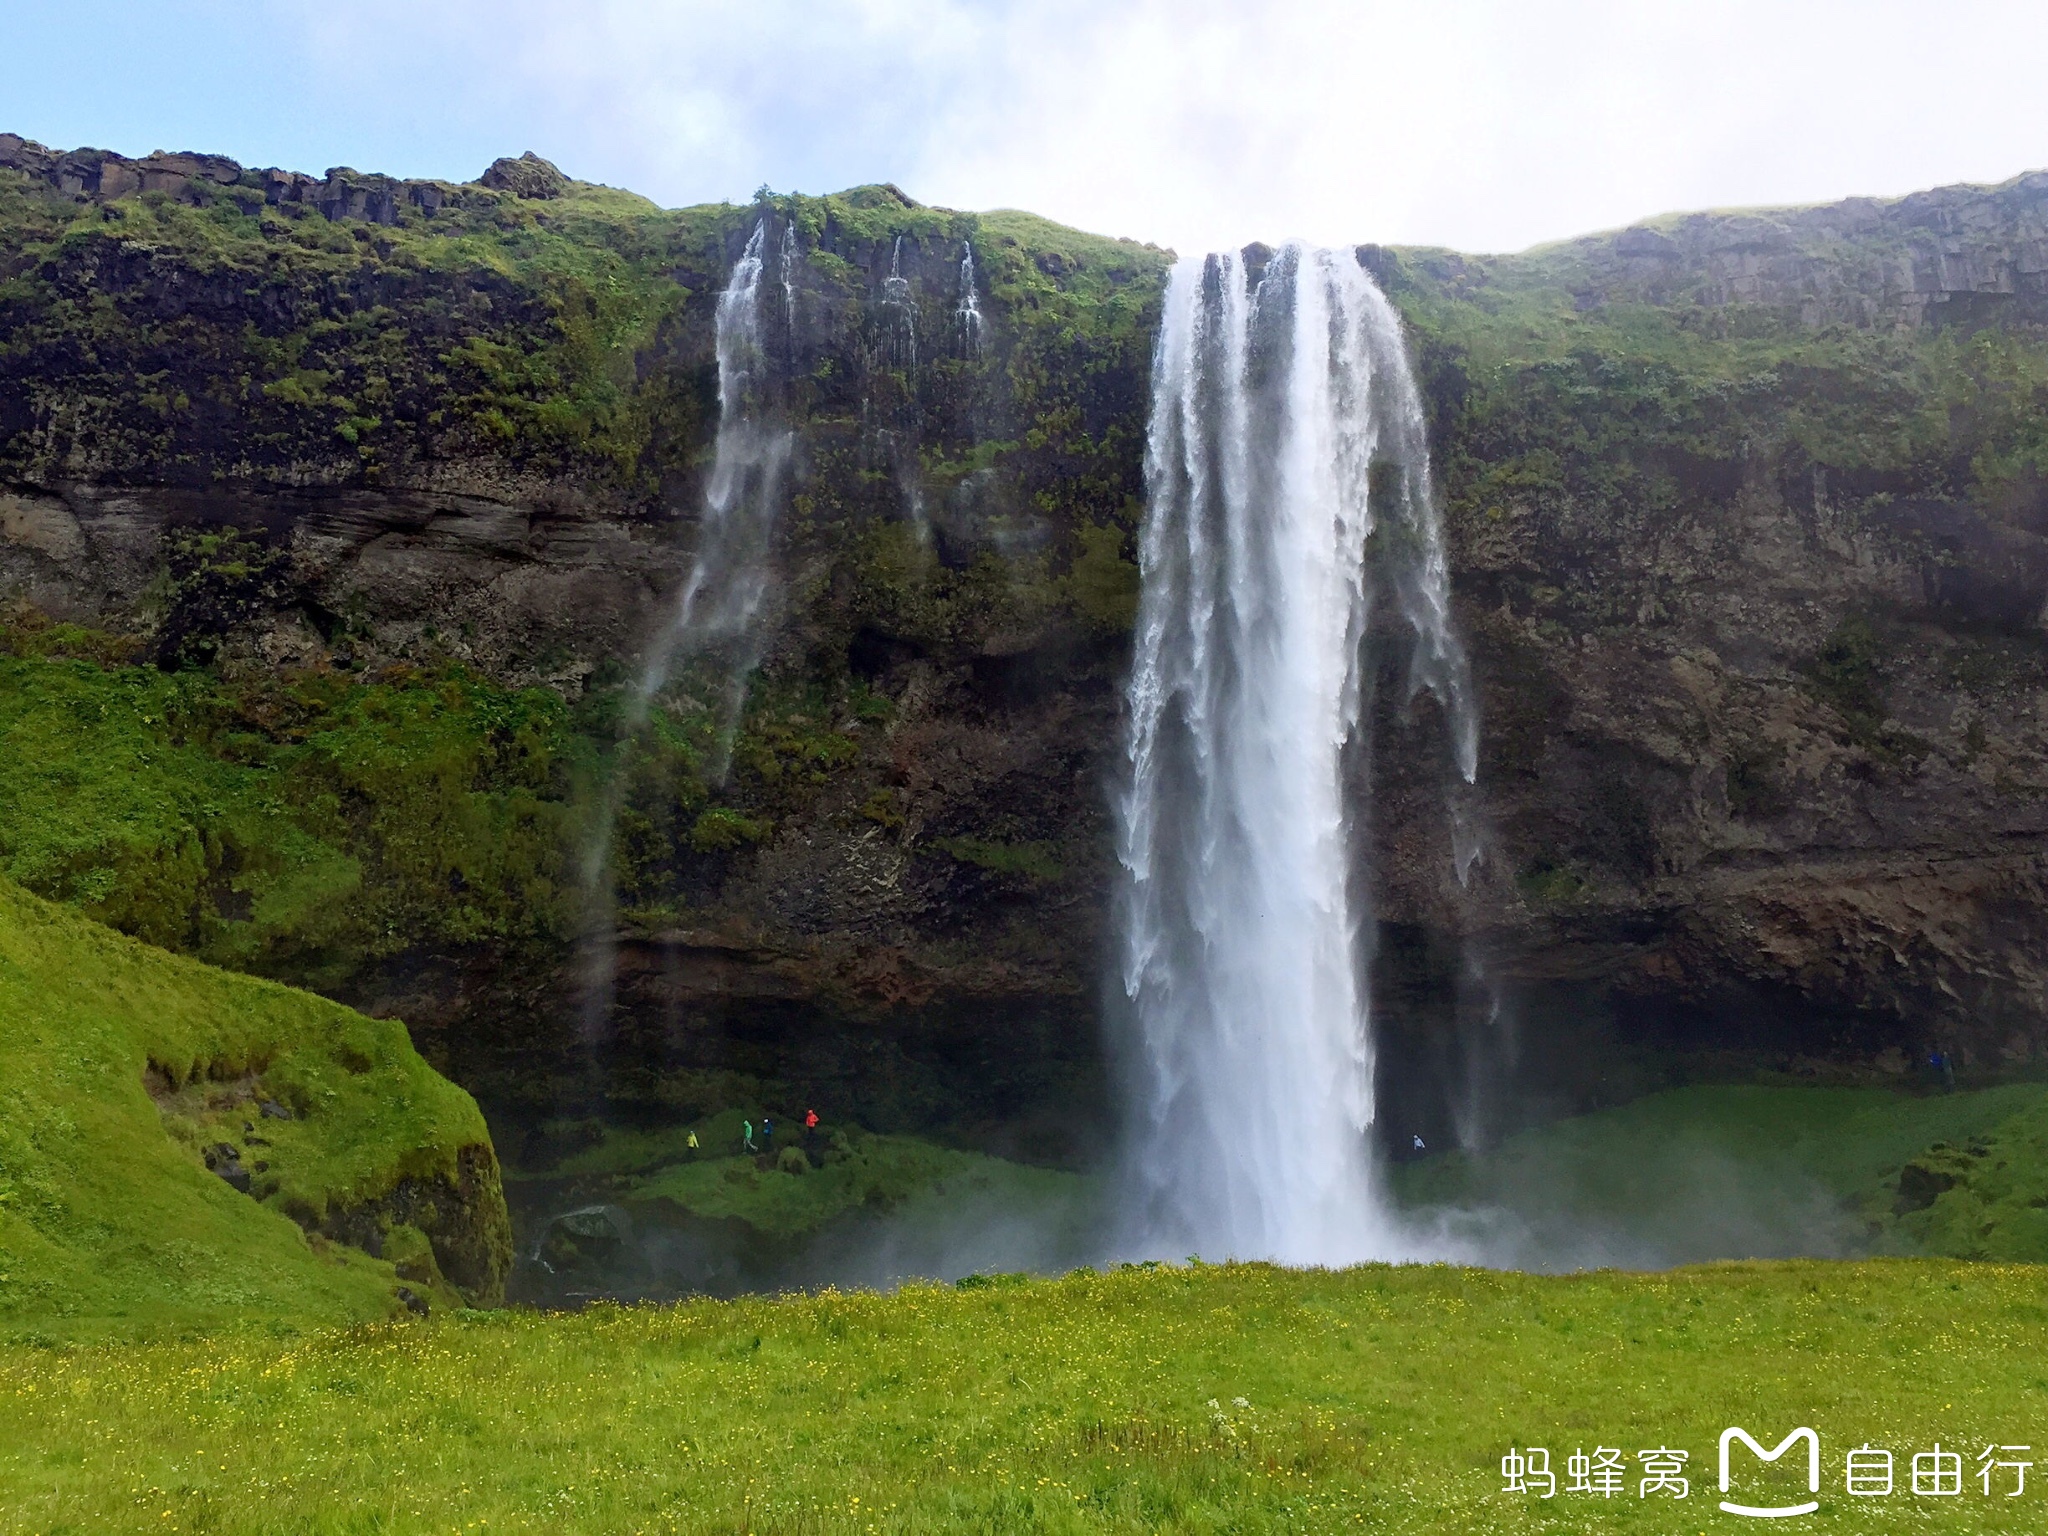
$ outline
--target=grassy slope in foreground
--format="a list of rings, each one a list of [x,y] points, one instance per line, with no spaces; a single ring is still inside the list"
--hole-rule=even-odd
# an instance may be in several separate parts
[[[471,1313],[292,1340],[259,1337],[63,1351],[0,1348],[0,1530],[140,1531],[865,1532],[1687,1531],[1735,1524],[1713,1508],[1715,1439],[1731,1423],[1775,1439],[1804,1423],[1824,1437],[1822,1509],[1802,1530],[2038,1531],[2048,1495],[2031,1476],[2025,1498],[1983,1497],[1972,1477],[1957,1498],[1846,1499],[1841,1456],[1865,1441],[1900,1452],[2048,1442],[2048,1291],[2040,1269],[1892,1260],[1719,1266],[1664,1274],[1549,1277],[1424,1267],[1293,1273],[1262,1266],[1081,1272],[1060,1280],[543,1315]],[[1562,1497],[1547,1505],[1502,1491],[1498,1462],[1508,1445],[1689,1451],[1690,1499]]]
[[[394,1269],[354,1248],[307,1235],[293,1219],[362,1236],[381,1227],[393,1257],[436,1284],[415,1224],[441,1224],[430,1236],[442,1268],[490,1291],[501,1278],[510,1243],[485,1125],[469,1096],[436,1075],[413,1051],[401,1023],[369,1019],[323,999],[156,951],[0,881],[0,1330],[75,1333],[218,1324],[251,1314],[285,1322],[331,1322],[381,1317],[394,1309]],[[233,1144],[253,1183],[244,1195],[205,1168],[204,1147]],[[431,1209],[435,1193],[462,1188],[470,1196],[462,1221]],[[262,1114],[264,1099],[290,1112],[290,1119]]]

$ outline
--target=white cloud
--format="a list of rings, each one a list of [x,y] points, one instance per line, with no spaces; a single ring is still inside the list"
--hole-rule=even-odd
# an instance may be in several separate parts
[[[667,203],[746,196],[757,183],[813,191],[890,178],[924,199],[968,207],[1023,206],[1094,229],[1192,247],[1298,234],[1329,241],[1372,239],[1503,250],[1680,207],[1820,199],[2005,175],[2048,161],[2048,95],[2036,82],[2048,39],[2048,7],[2035,0],[1955,0],[1938,15],[1905,0],[1354,0],[838,0],[725,0],[441,0],[276,0],[297,15],[315,65],[335,70],[327,110],[376,110],[431,158],[436,143],[481,140],[552,154],[574,173],[631,186]]]

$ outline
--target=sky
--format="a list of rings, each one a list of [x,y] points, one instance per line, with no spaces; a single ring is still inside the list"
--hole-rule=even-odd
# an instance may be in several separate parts
[[[630,188],[668,206],[891,180],[920,201],[963,208],[1023,207],[1087,229],[1192,250],[1296,237],[1510,251],[1675,210],[1884,196],[2048,166],[2048,0],[1410,0],[599,0],[0,0],[0,127],[60,148],[195,149],[316,173],[334,165],[458,181],[472,179],[496,156],[533,149],[576,177]]]

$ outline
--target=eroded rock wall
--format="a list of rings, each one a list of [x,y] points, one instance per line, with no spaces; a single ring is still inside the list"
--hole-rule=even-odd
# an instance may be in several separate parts
[[[1100,965],[1124,630],[1130,619],[1150,334],[1166,254],[1024,219],[923,210],[891,189],[667,215],[510,172],[436,202],[276,198],[205,164],[163,189],[0,140],[22,186],[7,333],[37,360],[0,378],[0,589],[52,615],[157,637],[167,530],[234,526],[279,557],[258,604],[228,624],[217,666],[347,668],[450,662],[583,701],[614,687],[666,615],[689,559],[714,408],[709,322],[722,274],[760,218],[799,255],[770,295],[780,393],[799,438],[760,731],[794,733],[826,767],[735,780],[727,798],[758,840],[722,847],[671,838],[619,943],[613,1015],[592,1047],[570,935],[551,953],[421,952],[353,982],[482,1093],[539,1119],[561,1101],[682,1109],[725,1091],[831,1092],[882,1122],[1029,1126],[1041,1153],[1101,1115]],[[2045,178],[1879,203],[1681,219],[1508,258],[1360,248],[1409,322],[1430,407],[1459,608],[1482,692],[1484,856],[1468,890],[1451,879],[1427,700],[1411,704],[1389,659],[1371,775],[1389,1089],[1434,1127],[1501,1071],[1574,1104],[1719,1061],[1886,1073],[1940,1043],[1979,1071],[2021,1066],[2048,1053],[2048,649],[2048,342],[2041,329]],[[451,269],[429,232],[464,218],[506,240],[601,253],[590,274]],[[166,377],[111,401],[106,360],[66,351],[66,306],[109,271],[120,344]],[[139,219],[238,218],[237,272],[158,240],[145,258],[103,209],[125,198]],[[641,307],[605,333],[602,281],[636,283]],[[189,380],[161,352],[173,335],[209,337]],[[980,267],[980,328],[963,322],[963,256]]]

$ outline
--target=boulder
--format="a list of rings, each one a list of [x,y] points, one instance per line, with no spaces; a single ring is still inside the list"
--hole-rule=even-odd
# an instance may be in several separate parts
[[[204,1149],[203,1155],[207,1168],[235,1189],[244,1194],[251,1193],[252,1177],[250,1171],[241,1163],[239,1150],[229,1143],[217,1142]]]
[[[562,196],[570,181],[555,165],[529,150],[516,159],[508,157],[498,158],[478,179],[480,184],[494,190],[509,192],[521,198],[550,199]]]

